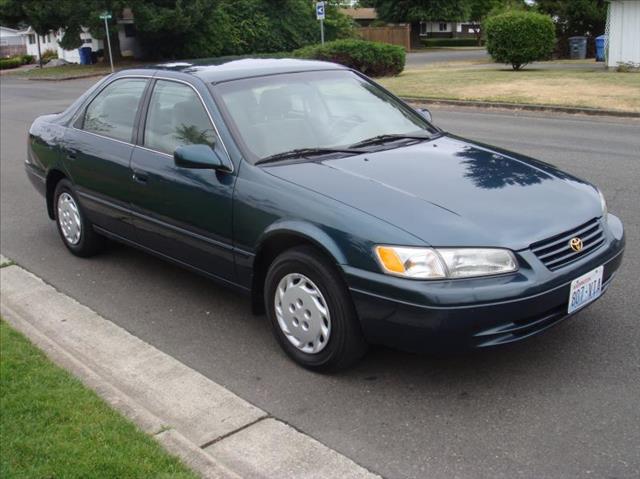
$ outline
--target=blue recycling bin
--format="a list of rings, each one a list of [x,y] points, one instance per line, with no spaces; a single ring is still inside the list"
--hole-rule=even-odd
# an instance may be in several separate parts
[[[596,61],[601,62],[605,61],[605,47],[607,39],[607,35],[601,35],[597,37],[596,37],[595,41],[596,49]]]
[[[92,63],[92,60],[91,55],[92,51],[91,47],[86,46],[84,47],[79,48],[80,64],[84,65],[88,65]]]

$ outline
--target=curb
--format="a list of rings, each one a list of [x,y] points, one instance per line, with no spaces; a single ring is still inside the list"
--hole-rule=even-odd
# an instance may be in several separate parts
[[[409,103],[420,105],[436,104],[469,107],[504,109],[515,110],[536,111],[601,116],[608,116],[628,118],[640,118],[640,112],[633,112],[590,108],[570,107],[536,104],[519,104],[504,102],[496,102],[469,100],[459,100],[432,98],[406,97],[402,96],[401,99]]]
[[[26,79],[30,81],[63,81],[79,79],[98,77],[102,77],[107,75],[110,73],[94,73],[88,74],[69,76],[59,77],[52,77],[48,78],[44,77],[36,78],[31,78],[27,77]]]
[[[10,263],[2,256],[2,264],[8,264],[0,269],[0,310],[4,319],[33,342],[54,362],[78,377],[108,403],[204,478],[274,478],[334,477],[360,479],[380,478],[351,460],[242,399],[223,387],[136,337],[69,297],[59,292],[41,279],[18,266]]]

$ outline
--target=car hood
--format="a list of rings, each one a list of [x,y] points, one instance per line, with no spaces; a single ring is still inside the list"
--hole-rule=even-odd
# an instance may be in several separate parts
[[[516,250],[527,248],[531,244],[572,228],[602,214],[597,190],[591,185],[558,170],[550,165],[519,155],[447,135],[409,146],[337,159],[272,165],[265,168],[269,173],[353,207],[394,225],[433,246],[487,246],[504,247]]]

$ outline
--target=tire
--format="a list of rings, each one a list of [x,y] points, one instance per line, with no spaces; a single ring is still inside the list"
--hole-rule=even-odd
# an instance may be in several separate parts
[[[71,182],[66,179],[61,179],[56,186],[54,194],[54,215],[59,234],[63,242],[69,251],[75,255],[81,257],[89,257],[98,253],[104,248],[105,238],[99,235],[94,231],[93,226],[82,210],[72,186]]]
[[[294,247],[284,252],[275,259],[270,266],[265,281],[265,308],[272,325],[274,334],[278,342],[287,355],[300,365],[312,370],[329,372],[349,368],[365,355],[367,348],[350,294],[336,267],[314,248],[309,246]]]

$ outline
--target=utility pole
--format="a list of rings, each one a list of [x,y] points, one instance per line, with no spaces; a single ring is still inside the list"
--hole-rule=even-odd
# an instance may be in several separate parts
[[[35,36],[36,36],[37,43],[38,57],[39,68],[42,68],[43,66],[42,56],[41,52],[40,35],[36,32]]]

